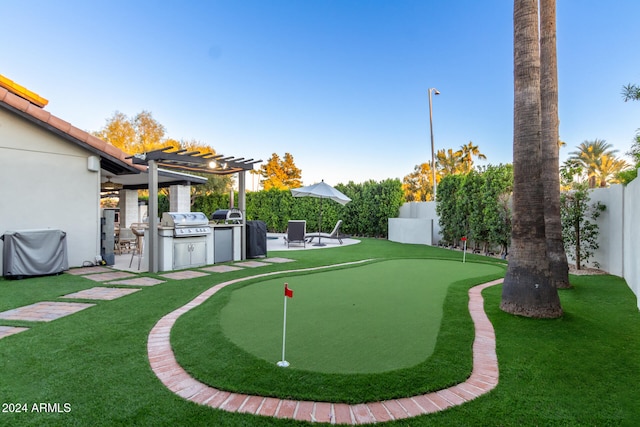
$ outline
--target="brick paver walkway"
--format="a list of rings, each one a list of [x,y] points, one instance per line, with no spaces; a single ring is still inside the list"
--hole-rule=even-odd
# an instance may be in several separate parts
[[[87,289],[62,296],[61,298],[76,299],[101,300],[113,300],[130,294],[138,291],[141,289],[131,288],[120,288],[98,287]]]
[[[222,273],[233,271],[242,270],[242,268],[228,265],[219,265],[217,266],[203,267],[199,269],[201,270],[209,272]]]
[[[501,283],[502,279],[480,285],[469,290],[469,310],[475,326],[475,339],[473,345],[473,369],[470,377],[464,382],[436,392],[405,398],[351,405],[323,402],[300,401],[233,393],[211,387],[191,377],[177,362],[169,340],[171,329],[181,315],[198,306],[224,287],[241,281],[283,273],[283,271],[262,274],[221,283],[207,290],[185,305],[168,314],[158,321],[148,336],[148,356],[152,370],[167,388],[182,398],[201,404],[231,412],[239,412],[316,422],[329,422],[339,424],[361,424],[403,419],[435,412],[459,405],[483,395],[497,386],[499,375],[495,344],[495,335],[493,327],[484,311],[484,304],[481,292],[487,287]],[[327,266],[308,269],[291,270],[287,273],[322,269],[336,266]],[[369,260],[340,264],[345,265],[361,263]]]
[[[234,264],[235,266],[242,267],[254,268],[269,265],[269,263],[258,261],[245,261],[243,262],[239,262]]]
[[[293,259],[278,257],[271,257],[273,258],[269,258],[261,259],[264,261],[270,263],[284,263],[291,262],[295,261]]]
[[[125,279],[137,277],[135,274],[121,271],[111,271],[97,274],[93,274],[85,275],[83,277],[91,280],[100,282],[104,282],[121,279]]]
[[[11,320],[40,321],[48,322],[77,312],[93,306],[96,304],[68,302],[40,302],[37,303],[9,310],[0,313],[0,319]]]
[[[183,271],[172,272],[174,273],[161,274],[160,276],[168,279],[179,280],[189,279],[206,276],[209,274],[203,272],[188,270],[181,270]]]
[[[105,284],[112,285],[116,284],[120,285],[137,286],[143,286],[145,287],[154,286],[161,283],[165,283],[165,281],[153,278],[147,277],[138,277],[124,280],[111,281]]]
[[[75,275],[95,274],[98,273],[104,273],[113,272],[114,270],[110,268],[106,267],[97,266],[93,267],[94,266],[90,267],[73,268],[65,272],[68,274]]]
[[[0,339],[15,334],[28,330],[30,328],[23,327],[1,326],[0,327]]]

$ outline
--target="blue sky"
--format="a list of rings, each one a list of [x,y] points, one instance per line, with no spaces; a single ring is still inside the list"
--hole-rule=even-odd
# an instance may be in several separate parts
[[[417,164],[430,160],[428,88],[437,88],[442,95],[432,97],[435,148],[457,148],[473,140],[492,164],[511,163],[513,131],[512,1],[310,0],[140,1],[2,0],[0,73],[50,100],[47,110],[84,130],[99,130],[116,110],[132,116],[145,109],[167,128],[167,137],[204,142],[225,155],[266,160],[273,153],[292,153],[306,185],[323,179],[331,184],[400,178],[410,173]],[[622,102],[621,87],[628,83],[640,83],[639,29],[635,17],[640,15],[639,1],[557,0],[560,136],[568,145],[561,152],[561,160],[583,140],[604,139],[622,154],[627,151],[640,124],[640,102]]]

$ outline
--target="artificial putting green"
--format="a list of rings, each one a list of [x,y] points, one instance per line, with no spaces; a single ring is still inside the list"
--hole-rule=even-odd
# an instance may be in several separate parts
[[[233,291],[229,301],[220,314],[220,325],[228,339],[246,351],[263,360],[274,363],[281,359],[284,291],[285,281],[294,292],[294,298],[287,300],[287,329],[286,358],[291,364],[291,368],[328,373],[377,373],[414,366],[428,358],[433,353],[441,322],[443,302],[450,284],[461,280],[494,274],[502,269],[494,265],[438,260],[412,259],[400,259],[378,262],[350,268],[261,281]]]

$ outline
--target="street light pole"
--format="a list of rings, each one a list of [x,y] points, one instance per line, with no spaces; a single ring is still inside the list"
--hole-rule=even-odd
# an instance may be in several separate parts
[[[428,88],[429,102],[429,113],[430,125],[431,147],[431,167],[432,173],[433,195],[433,201],[437,200],[436,199],[436,180],[435,157],[434,140],[432,118],[432,93],[435,93],[435,95],[439,95],[440,93],[437,89],[433,88]]]

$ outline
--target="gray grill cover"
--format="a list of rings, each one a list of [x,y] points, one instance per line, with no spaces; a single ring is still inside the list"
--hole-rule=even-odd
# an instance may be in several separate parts
[[[68,269],[66,234],[64,231],[52,229],[8,231],[1,237],[4,241],[3,260],[3,276],[18,278],[20,277],[53,274],[58,274]]]

